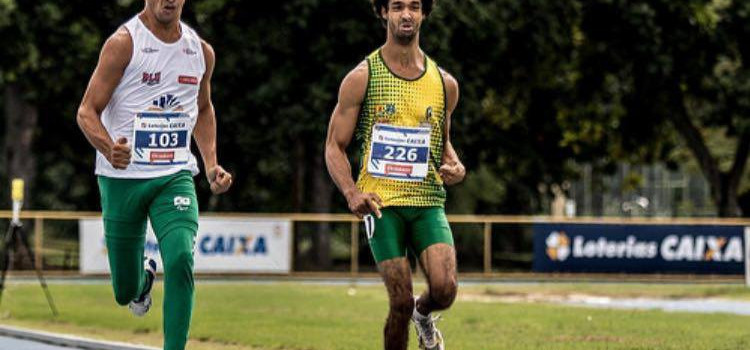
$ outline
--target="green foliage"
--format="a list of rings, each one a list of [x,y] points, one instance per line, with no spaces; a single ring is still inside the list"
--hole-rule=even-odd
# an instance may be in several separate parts
[[[538,188],[576,178],[575,162],[591,162],[603,171],[622,161],[633,163],[668,161],[673,167],[685,162],[670,156],[691,146],[677,133],[671,121],[680,105],[689,112],[724,171],[731,167],[740,136],[750,131],[750,41],[750,2],[721,0],[564,0],[442,1],[423,26],[421,37],[423,50],[460,81],[461,99],[453,118],[452,139],[469,172],[465,185],[449,189],[449,209],[454,212],[483,213],[544,213],[545,196]],[[334,196],[333,211],[346,211],[341,195],[315,192],[314,179],[328,176],[321,160],[328,118],[336,102],[338,86],[345,74],[384,41],[385,32],[365,0],[296,0],[258,3],[236,0],[188,0],[183,16],[216,49],[217,63],[213,81],[213,99],[217,111],[220,161],[237,176],[234,189],[224,196],[211,197],[204,179],[198,180],[202,208],[212,210],[265,211],[315,211],[314,200],[320,196]],[[93,151],[74,124],[76,109],[95,64],[101,44],[121,24],[143,7],[142,1],[128,0],[83,1],[51,0],[27,1],[0,0],[0,88],[11,82],[23,84],[26,99],[38,106],[40,118],[37,145],[39,208],[98,209],[93,169]]]
[[[632,162],[677,161],[669,158],[672,148],[681,147],[690,150],[712,188],[712,195],[721,215],[734,215],[733,201],[737,198],[737,187],[731,184],[741,175],[748,156],[742,149],[750,139],[747,119],[749,97],[747,68],[750,58],[743,36],[750,28],[741,18],[747,14],[747,2],[695,0],[677,1],[630,1],[602,0],[585,2],[581,27],[584,38],[580,47],[580,70],[582,77],[577,82],[577,104],[563,115],[568,129],[577,130],[569,137],[571,145],[591,148],[606,145],[606,154]],[[589,133],[593,138],[575,136]]]
[[[425,50],[458,79],[461,90],[461,101],[453,117],[452,140],[464,162],[468,165],[467,185],[449,190],[449,198],[461,198],[462,207],[450,207],[459,212],[490,213],[534,213],[542,210],[536,188],[539,183],[561,182],[566,175],[565,160],[573,155],[570,148],[561,145],[563,131],[555,121],[558,108],[570,98],[574,58],[574,27],[579,18],[579,5],[572,1],[526,1],[505,0],[490,2],[475,1],[455,2],[442,2],[427,24],[422,34]],[[506,188],[502,192],[494,191],[490,195],[476,196],[476,184],[494,183]]]
[[[195,3],[200,32],[216,49],[218,62],[214,77],[214,101],[219,121],[220,160],[238,174],[235,189],[220,201],[219,209],[278,211],[313,210],[309,204],[293,209],[293,183],[296,172],[305,172],[308,176],[303,188],[311,187],[310,181],[317,171],[327,178],[325,170],[316,165],[315,158],[321,158],[328,118],[335,104],[340,80],[370,51],[377,47],[381,32],[378,21],[370,20],[370,10],[366,2],[311,1],[307,0],[257,4],[249,6],[244,1],[208,1]],[[304,203],[311,203],[314,196],[323,195],[304,190]]]

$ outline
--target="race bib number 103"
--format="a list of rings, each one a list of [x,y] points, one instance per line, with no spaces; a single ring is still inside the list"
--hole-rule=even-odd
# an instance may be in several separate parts
[[[134,140],[133,163],[144,165],[169,165],[184,164],[188,162],[190,153],[189,146],[190,129],[189,124],[190,119],[186,113],[144,112],[137,114],[134,123]]]

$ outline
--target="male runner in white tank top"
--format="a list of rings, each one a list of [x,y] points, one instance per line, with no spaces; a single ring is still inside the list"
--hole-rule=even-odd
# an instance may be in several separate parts
[[[198,226],[198,210],[193,177],[199,173],[196,158],[190,153],[190,141],[193,137],[201,153],[212,193],[219,194],[227,191],[232,183],[232,176],[218,164],[216,153],[216,121],[210,94],[210,81],[215,61],[213,49],[190,28],[179,20],[185,0],[145,0],[144,10],[120,27],[104,44],[100,57],[78,111],[77,121],[86,137],[97,150],[96,169],[100,191],[106,241],[115,298],[119,305],[128,305],[133,313],[140,316],[147,312],[151,304],[150,293],[156,270],[156,262],[143,256],[147,217],[157,237],[164,268],[164,350],[183,350],[187,341],[193,303],[193,245]]]

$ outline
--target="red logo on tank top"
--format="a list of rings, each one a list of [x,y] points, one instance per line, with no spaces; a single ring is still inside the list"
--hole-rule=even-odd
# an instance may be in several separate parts
[[[181,75],[178,78],[178,82],[181,84],[197,85],[198,83],[198,78],[193,76],[189,76]]]
[[[144,72],[142,75],[142,83],[148,85],[148,86],[152,86],[160,83],[161,73],[162,72],[150,73]]]

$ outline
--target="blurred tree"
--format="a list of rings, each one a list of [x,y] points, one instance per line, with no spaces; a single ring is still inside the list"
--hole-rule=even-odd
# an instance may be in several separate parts
[[[690,148],[708,182],[720,216],[735,216],[739,214],[738,190],[747,161],[750,144],[750,131],[747,114],[750,110],[748,77],[749,49],[745,39],[750,27],[747,18],[750,6],[747,2],[718,0],[653,1],[598,0],[584,2],[581,28],[580,61],[578,69],[581,75],[576,79],[578,104],[561,115],[560,121],[568,131],[565,141],[578,149],[609,148],[608,153],[616,158],[649,162],[665,159],[671,148],[678,146]],[[734,152],[724,156],[709,148],[711,140],[706,137],[713,130],[721,130],[720,136],[734,141]]]
[[[251,4],[237,0],[195,1],[193,8],[199,30],[216,48],[218,63],[214,81],[214,95],[219,121],[221,156],[238,175],[235,189],[227,196],[211,198],[206,204],[209,209],[264,211],[310,211],[325,212],[346,210],[342,196],[335,194],[322,159],[322,148],[329,116],[335,104],[339,82],[349,70],[384,42],[385,30],[374,16],[367,1],[307,0]],[[449,207],[452,212],[490,213],[525,213],[540,211],[537,186],[541,182],[560,182],[565,176],[564,161],[573,153],[560,146],[561,132],[555,123],[556,105],[565,100],[571,90],[567,72],[572,66],[572,24],[577,18],[577,8],[573,2],[503,0],[495,1],[440,2],[439,8],[424,24],[421,37],[424,50],[460,80],[462,94],[461,102],[454,118],[454,141],[470,169],[467,185],[451,189]],[[327,236],[316,234],[311,252],[321,266],[329,260]],[[351,155],[356,168],[357,147],[353,144]],[[318,231],[328,231],[324,224]]]
[[[438,9],[426,22],[422,37],[426,51],[458,79],[461,90],[461,100],[453,118],[452,139],[469,170],[465,183],[449,190],[448,208],[453,212],[523,214],[543,212],[543,194],[538,191],[539,185],[559,183],[569,176],[566,160],[573,155],[571,148],[561,145],[563,131],[555,121],[559,105],[567,102],[572,91],[571,77],[574,73],[574,29],[579,17],[579,7],[575,1],[513,0],[492,1],[440,1]]]
[[[196,1],[194,7],[199,29],[217,50],[217,63],[214,82],[214,100],[219,120],[221,159],[238,175],[235,187],[228,196],[212,198],[206,206],[210,209],[230,209],[248,211],[330,212],[339,210],[340,204],[334,209],[334,189],[323,160],[323,145],[329,116],[335,104],[340,79],[371,50],[375,50],[382,35],[378,22],[370,17],[369,5],[365,1],[301,0],[252,4],[237,0],[220,1]],[[330,243],[329,224],[319,224],[308,256],[321,268],[327,268],[330,263]]]
[[[50,209],[98,208],[97,191],[92,175],[93,161],[87,141],[81,137],[75,122],[76,109],[97,59],[100,45],[125,17],[126,7],[142,6],[142,2],[106,0],[97,2],[95,6],[84,0],[51,0],[29,1],[0,0],[0,44],[5,48],[0,60],[0,84],[4,97],[5,129],[3,178],[21,176],[27,179],[27,191],[34,191],[27,199],[31,207]],[[2,203],[8,203],[4,195]]]
[[[598,0],[587,1],[503,0],[442,1],[424,24],[421,38],[424,50],[459,80],[462,96],[453,120],[453,140],[469,171],[465,184],[449,189],[448,211],[467,213],[544,213],[550,187],[577,175],[570,161],[591,162],[607,170],[617,161],[648,162],[667,159],[673,147],[691,148],[713,188],[722,215],[730,215],[737,202],[737,187],[747,156],[747,64],[748,4],[740,1]],[[386,33],[365,0],[294,0],[266,3],[231,0],[188,0],[183,18],[216,48],[217,60],[213,93],[217,112],[220,161],[236,174],[235,188],[226,195],[212,197],[203,178],[197,180],[202,209],[266,212],[345,212],[344,198],[335,192],[322,161],[323,139],[340,80],[352,67],[383,43]],[[2,141],[12,153],[0,175],[18,172],[11,161],[22,161],[28,174],[38,173],[34,198],[37,208],[98,210],[98,198],[93,171],[93,151],[76,127],[74,114],[105,38],[144,5],[142,0],[101,0],[94,5],[86,0],[50,0],[28,1],[0,0],[0,42],[6,50],[0,59],[0,87],[6,97],[0,102],[7,115]],[[717,153],[712,135],[719,135],[737,152]],[[311,254],[328,262],[324,236]],[[28,141],[23,149],[15,139],[23,136]],[[356,165],[357,153],[353,145],[351,156]]]

